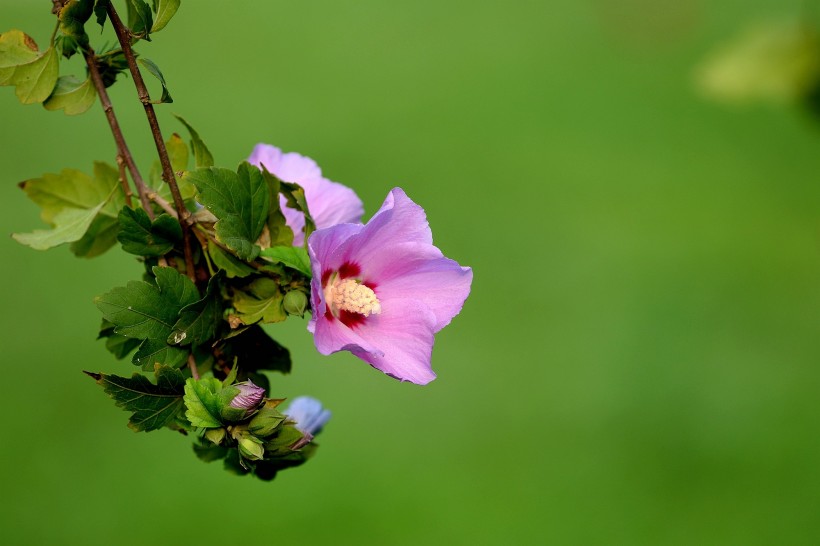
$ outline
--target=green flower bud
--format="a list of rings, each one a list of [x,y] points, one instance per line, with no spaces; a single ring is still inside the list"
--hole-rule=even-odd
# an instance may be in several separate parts
[[[248,430],[257,437],[266,437],[272,434],[283,421],[287,417],[285,415],[273,408],[266,407],[261,410],[253,417],[248,424]]]
[[[226,435],[226,430],[223,428],[215,428],[206,430],[204,437],[211,442],[216,445],[220,445],[225,437]]]
[[[262,441],[251,435],[243,435],[239,440],[239,451],[241,455],[247,459],[254,460],[261,460],[264,455],[264,447]]]
[[[303,317],[307,306],[307,297],[304,292],[297,290],[290,290],[285,294],[283,302],[283,308],[288,314]]]

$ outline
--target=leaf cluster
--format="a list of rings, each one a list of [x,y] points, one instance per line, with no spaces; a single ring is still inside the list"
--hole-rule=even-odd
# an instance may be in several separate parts
[[[189,136],[188,142],[175,132],[165,143],[177,187],[171,190],[158,160],[151,166],[146,186],[139,186],[142,207],[134,207],[123,163],[118,167],[95,161],[91,175],[70,168],[20,182],[21,189],[38,207],[47,228],[13,235],[16,241],[41,251],[66,244],[77,257],[93,258],[118,245],[142,264],[144,276],[99,295],[94,302],[103,317],[98,336],[117,360],[128,359],[141,371],[128,376],[87,372],[121,408],[130,413],[128,426],[137,432],[166,428],[197,435],[196,454],[205,460],[222,459],[230,471],[271,480],[280,469],[301,464],[315,451],[310,434],[302,432],[277,409],[280,399],[266,399],[254,409],[232,407],[231,402],[240,391],[236,384],[249,379],[270,393],[270,381],[264,372],[290,373],[291,355],[263,327],[309,311],[310,262],[305,248],[293,246],[294,236],[280,207],[288,206],[304,216],[305,241],[315,227],[302,189],[244,161],[234,170],[216,166],[213,155],[195,128],[178,116]],[[94,52],[87,26],[93,19],[103,30],[112,10],[109,0],[68,0],[57,4],[58,26],[47,48],[42,52],[32,38],[18,29],[0,34],[0,86],[12,86],[20,102],[76,115],[88,111],[103,88],[112,85],[129,66],[122,49]],[[180,0],[125,0],[131,42],[152,39],[153,34],[165,28],[180,6]],[[94,76],[60,75],[60,61],[81,53]],[[137,61],[161,83],[161,103],[173,102],[165,78],[156,63],[142,56]]]
[[[13,86],[20,102],[24,104],[42,104],[48,110],[63,110],[66,115],[77,115],[85,112],[94,104],[97,94],[91,76],[60,75],[60,59],[69,59],[76,54],[82,54],[88,63],[93,63],[99,72],[105,87],[109,87],[128,66],[122,51],[117,48],[98,55],[92,49],[86,25],[93,18],[103,28],[108,17],[108,0],[66,0],[59,8],[57,30],[44,51],[40,50],[32,37],[16,28],[0,34],[0,86]],[[151,34],[160,31],[168,24],[179,8],[181,0],[152,0],[150,5],[143,0],[127,0],[127,24],[134,41],[151,39]],[[162,88],[161,103],[173,102],[164,77],[156,63],[143,58],[140,63],[160,81]]]

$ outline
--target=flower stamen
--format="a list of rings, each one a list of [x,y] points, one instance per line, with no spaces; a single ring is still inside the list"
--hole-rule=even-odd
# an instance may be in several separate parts
[[[333,274],[324,288],[325,302],[329,305],[333,315],[339,317],[341,310],[360,314],[366,317],[381,313],[381,304],[374,291],[370,288],[356,279],[350,278],[341,279],[340,275]]]

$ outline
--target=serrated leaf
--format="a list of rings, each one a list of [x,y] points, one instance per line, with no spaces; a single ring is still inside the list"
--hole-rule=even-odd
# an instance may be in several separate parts
[[[200,137],[197,131],[184,119],[180,116],[174,114],[174,117],[184,125],[188,131],[191,137],[191,149],[193,153],[195,161],[195,168],[213,167],[214,163],[213,156],[205,144]]]
[[[129,253],[142,256],[161,256],[173,249],[174,245],[182,239],[182,231],[179,222],[167,214],[160,215],[152,223],[144,209],[132,209],[128,207],[123,207],[119,215],[120,229],[116,239],[122,244],[123,250]]]
[[[62,76],[57,80],[57,84],[49,98],[42,105],[49,111],[63,109],[66,115],[76,115],[81,114],[88,110],[95,102],[97,94],[92,82],[90,78],[82,81],[74,76]]]
[[[128,25],[132,33],[145,40],[150,42],[150,31],[153,25],[153,17],[151,7],[143,0],[127,0]]]
[[[102,209],[104,202],[91,209],[64,209],[54,216],[53,220],[55,227],[51,230],[36,230],[30,233],[12,234],[13,238],[20,243],[31,247],[37,250],[46,250],[62,244],[77,241],[83,237],[97,214]]]
[[[174,326],[174,330],[167,340],[167,344],[176,344],[184,346],[192,344],[197,345],[209,340],[214,334],[222,318],[222,304],[219,287],[222,275],[217,275],[210,279],[207,287],[205,296],[199,301],[180,310],[179,319]]]
[[[212,377],[208,377],[198,380],[190,378],[185,382],[184,393],[184,402],[187,409],[185,414],[190,423],[195,427],[208,428],[218,428],[222,426],[219,418],[220,412],[219,393],[222,387],[220,381]]]
[[[157,364],[168,366],[174,368],[178,368],[187,361],[188,351],[175,347],[169,345],[161,340],[157,340],[147,339],[140,344],[138,350],[132,358],[132,363],[150,371]]]
[[[274,263],[281,263],[304,274],[307,278],[312,276],[310,261],[307,251],[303,247],[283,246],[275,246],[261,251],[260,255]]]
[[[47,99],[52,92],[56,84],[59,70],[59,60],[56,48],[50,47],[40,55],[33,39],[21,31],[12,30],[0,35],[0,85],[12,85],[16,87],[15,93],[22,104],[41,103]]]
[[[254,281],[243,291],[237,291],[234,295],[233,304],[240,319],[246,324],[252,324],[261,320],[266,323],[282,322],[286,319],[287,315],[282,306],[284,297],[278,285],[274,280],[267,278],[261,278]]]
[[[173,103],[173,99],[168,90],[166,82],[162,73],[157,65],[149,59],[142,57],[137,60],[141,64],[154,76],[160,81],[162,88],[162,93],[161,98],[158,102],[161,103]],[[157,103],[157,100],[151,102]]]
[[[164,28],[175,14],[180,5],[180,0],[154,0],[153,5],[156,16],[152,29],[152,32],[156,32]]]
[[[119,230],[119,223],[117,219],[109,217],[101,212],[95,218],[82,238],[74,242],[70,245],[70,249],[77,257],[88,258],[92,258],[101,255],[117,243],[117,234]]]
[[[208,241],[208,253],[213,263],[219,270],[224,271],[228,278],[243,278],[255,273],[256,270],[222,249],[212,241]]]
[[[180,310],[184,307],[198,300],[199,296],[196,288],[192,281],[171,267],[154,267],[155,283],[140,281],[131,281],[124,287],[118,287],[103,295],[96,298],[95,303],[107,320],[116,325],[117,333],[130,337],[165,341],[172,330]]]
[[[155,370],[156,384],[151,383],[149,379],[139,374],[135,374],[130,378],[98,373],[85,372],[100,384],[107,394],[112,397],[117,405],[127,411],[133,412],[129,420],[129,427],[136,431],[149,431],[158,429],[173,421],[184,406],[183,393],[184,377],[180,371],[172,368],[158,366]]]
[[[226,169],[213,167],[199,169],[189,172],[186,178],[199,189],[197,200],[218,218],[215,229],[218,240],[235,252],[239,258],[251,262],[258,254],[259,248],[255,243],[266,224],[270,205],[268,187],[260,171],[246,162],[242,162],[236,173]]]

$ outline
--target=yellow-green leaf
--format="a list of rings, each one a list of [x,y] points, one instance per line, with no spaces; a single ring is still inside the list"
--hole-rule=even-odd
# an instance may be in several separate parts
[[[51,95],[43,104],[46,109],[51,111],[63,108],[66,115],[75,115],[83,113],[89,109],[95,101],[96,97],[96,91],[90,78],[82,81],[74,76],[62,76],[58,80],[55,88]]]

